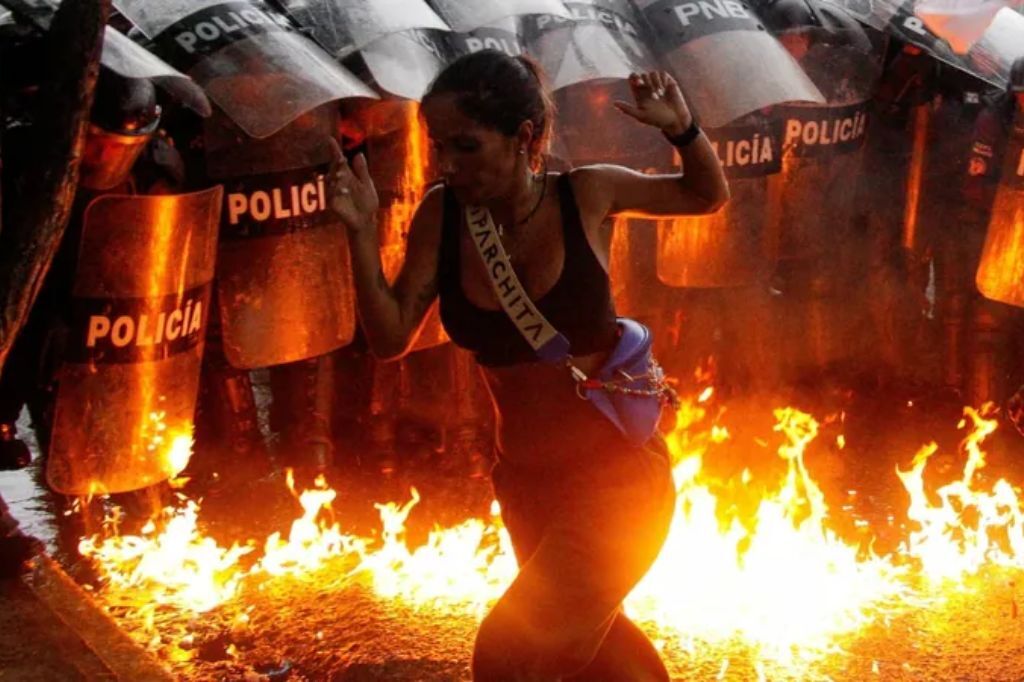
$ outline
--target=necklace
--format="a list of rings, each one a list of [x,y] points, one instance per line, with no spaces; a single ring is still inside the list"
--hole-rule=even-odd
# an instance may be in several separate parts
[[[526,216],[515,223],[518,226],[525,225],[535,214],[538,210],[546,194],[546,186],[547,184],[546,177],[541,176],[541,191],[536,202],[530,211]],[[499,223],[497,230],[499,237],[504,237],[505,233],[503,225]]]

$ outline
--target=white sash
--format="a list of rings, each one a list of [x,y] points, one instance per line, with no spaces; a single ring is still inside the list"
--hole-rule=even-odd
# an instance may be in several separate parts
[[[551,352],[568,356],[568,343],[536,307],[526,293],[511,265],[488,208],[467,206],[464,210],[466,221],[494,292],[504,310],[530,346],[544,359],[556,360],[561,358],[553,357],[544,358]],[[546,353],[540,350],[550,343]]]

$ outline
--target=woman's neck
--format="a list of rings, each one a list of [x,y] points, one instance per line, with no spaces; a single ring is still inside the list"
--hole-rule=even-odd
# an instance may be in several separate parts
[[[528,168],[523,174],[517,174],[518,180],[513,184],[508,193],[487,203],[487,207],[495,218],[496,222],[503,224],[506,229],[514,228],[518,224],[535,209],[544,178],[534,175]]]

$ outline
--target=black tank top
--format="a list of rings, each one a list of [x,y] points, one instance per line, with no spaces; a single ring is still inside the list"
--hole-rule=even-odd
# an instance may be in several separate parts
[[[571,354],[579,356],[613,349],[617,339],[617,326],[607,273],[590,246],[583,228],[567,172],[556,178],[563,234],[564,262],[561,274],[553,287],[534,304],[555,328],[568,338]],[[438,268],[439,278],[440,313],[445,330],[454,343],[473,352],[482,365],[495,367],[537,361],[538,357],[502,309],[492,310],[480,308],[467,299],[461,286],[460,230],[463,223],[462,210],[451,192],[445,190],[442,235]]]

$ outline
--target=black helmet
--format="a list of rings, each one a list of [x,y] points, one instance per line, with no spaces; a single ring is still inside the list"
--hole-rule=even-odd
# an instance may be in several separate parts
[[[106,68],[101,68],[90,117],[90,123],[80,168],[80,185],[93,190],[107,190],[115,188],[126,180],[136,160],[149,141],[159,122],[160,112],[153,83],[146,79],[127,79]]]
[[[155,127],[160,115],[160,108],[157,104],[155,89],[151,81],[144,79],[131,79],[123,77],[106,68],[101,68],[95,91],[95,95],[90,117],[92,123],[109,132],[124,134],[143,134]]]

